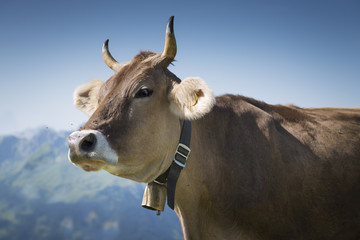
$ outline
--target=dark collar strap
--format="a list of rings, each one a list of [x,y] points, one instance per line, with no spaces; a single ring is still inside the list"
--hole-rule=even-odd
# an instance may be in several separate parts
[[[183,124],[180,138],[178,146],[172,163],[170,167],[167,172],[168,172],[167,183],[167,202],[169,207],[174,210],[175,192],[176,188],[176,184],[180,175],[181,171],[185,166],[190,153],[191,129],[191,121],[187,120],[184,120]]]
[[[167,183],[167,200],[168,206],[172,209],[174,209],[174,205],[176,185],[178,179],[182,169],[185,167],[187,159],[190,153],[191,127],[191,122],[188,120],[184,120],[181,132],[179,143],[175,153],[173,161],[171,165],[168,170],[159,176],[155,181],[159,184],[164,185]]]

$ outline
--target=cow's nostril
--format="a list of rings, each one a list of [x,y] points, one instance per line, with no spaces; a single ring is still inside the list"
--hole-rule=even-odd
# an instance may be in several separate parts
[[[96,142],[96,138],[95,134],[91,133],[89,134],[85,137],[82,140],[80,144],[80,149],[83,151],[87,152],[91,151],[95,148]]]

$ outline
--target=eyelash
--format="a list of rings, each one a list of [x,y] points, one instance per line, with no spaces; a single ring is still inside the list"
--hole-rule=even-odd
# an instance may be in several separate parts
[[[135,94],[135,98],[141,98],[150,97],[152,95],[153,91],[147,88],[143,88],[141,89]]]

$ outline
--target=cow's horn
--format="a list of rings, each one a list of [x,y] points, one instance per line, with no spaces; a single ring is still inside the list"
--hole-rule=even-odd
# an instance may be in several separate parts
[[[174,32],[173,26],[174,16],[171,16],[168,22],[166,32],[165,45],[164,50],[162,54],[162,56],[172,60],[173,59],[175,58],[177,50],[176,41],[175,37]]]
[[[102,54],[104,61],[108,67],[109,67],[116,72],[117,72],[126,64],[124,63],[120,63],[115,60],[112,56],[109,51],[108,46],[109,39],[107,39],[104,43],[102,47]]]

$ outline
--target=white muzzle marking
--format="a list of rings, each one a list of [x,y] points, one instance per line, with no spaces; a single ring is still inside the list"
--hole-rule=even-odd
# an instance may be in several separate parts
[[[118,156],[116,152],[111,148],[105,136],[101,132],[94,130],[83,130],[81,131],[76,131],[71,134],[68,139],[69,147],[70,147],[68,155],[70,162],[77,164],[79,162],[73,162],[71,158],[73,156],[86,160],[94,160],[103,161],[111,165],[117,164],[118,160]],[[92,149],[88,151],[84,151],[80,146],[83,139],[90,134],[93,134],[95,137],[95,144]],[[82,161],[80,159],[79,163]]]

